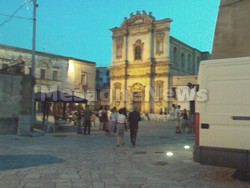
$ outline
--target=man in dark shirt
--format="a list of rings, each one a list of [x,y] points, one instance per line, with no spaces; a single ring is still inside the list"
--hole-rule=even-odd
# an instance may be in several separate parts
[[[77,108],[77,134],[81,134],[82,132],[81,128],[82,114],[82,106],[79,105]]]
[[[133,108],[133,111],[129,113],[128,122],[129,120],[130,133],[130,137],[131,143],[134,147],[135,146],[137,133],[138,129],[138,125],[140,120],[141,122],[141,117],[139,112],[137,112],[137,109],[135,105]]]
[[[84,133],[85,135],[87,131],[87,134],[90,134],[91,128],[90,129],[91,125],[91,116],[93,113],[90,109],[88,105],[87,105],[85,110],[84,113]]]

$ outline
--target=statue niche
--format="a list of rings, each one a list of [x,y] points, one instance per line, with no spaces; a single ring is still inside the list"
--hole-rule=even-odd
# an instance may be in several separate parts
[[[164,41],[165,33],[161,32],[157,32],[159,33],[156,33],[155,37],[156,43],[156,54],[158,55],[162,55],[164,52]]]
[[[117,59],[121,59],[122,57],[123,42],[123,36],[120,36],[116,37],[116,57]]]

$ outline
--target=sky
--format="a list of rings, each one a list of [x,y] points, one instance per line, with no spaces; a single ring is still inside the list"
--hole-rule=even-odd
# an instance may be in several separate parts
[[[215,28],[218,12],[220,0],[52,0],[37,0],[38,8],[37,7],[36,41],[36,50],[39,51],[96,62],[96,66],[110,66],[111,62],[112,34],[110,29],[116,27],[120,27],[125,17],[129,17],[131,12],[141,11],[152,12],[153,16],[158,20],[169,18],[173,20],[170,26],[170,35],[198,50],[211,52]],[[32,0],[0,0],[0,44],[29,49],[32,49],[32,26],[33,4]],[[6,15],[16,15],[11,19]],[[15,18],[20,17],[25,19]]]

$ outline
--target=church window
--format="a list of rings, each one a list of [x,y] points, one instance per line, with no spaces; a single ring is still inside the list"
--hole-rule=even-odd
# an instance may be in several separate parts
[[[141,47],[140,46],[136,46],[135,49],[135,60],[141,60]]]
[[[134,58],[135,62],[137,60],[142,60],[143,46],[144,44],[140,41],[142,40],[137,40],[135,44],[134,45]]]
[[[188,55],[188,70],[191,71],[192,69],[191,55],[189,53]]]
[[[181,65],[182,69],[185,69],[185,58],[183,52],[181,55]]]
[[[42,79],[46,79],[46,70],[45,69],[41,69],[40,72],[40,78]]]
[[[114,100],[117,101],[121,101],[122,99],[121,84],[119,83],[115,83],[114,86]]]
[[[116,53],[116,58],[119,59],[122,57],[122,47],[118,45],[117,44]]]
[[[173,61],[176,65],[177,63],[177,49],[178,48],[174,47],[173,57]]]
[[[156,52],[157,54],[160,50],[160,40],[157,40],[156,43]]]
[[[54,70],[53,73],[53,80],[58,80],[58,71]]]
[[[82,74],[81,77],[81,84],[83,85],[87,85],[87,75],[86,74]]]
[[[118,59],[122,58],[122,51],[123,41],[123,37],[122,36],[118,36],[117,38],[116,36],[116,58]]]
[[[195,68],[195,73],[197,73],[199,68],[200,58],[201,57],[197,57],[197,60]]]
[[[155,86],[155,101],[161,101],[163,98],[163,81],[156,81]]]

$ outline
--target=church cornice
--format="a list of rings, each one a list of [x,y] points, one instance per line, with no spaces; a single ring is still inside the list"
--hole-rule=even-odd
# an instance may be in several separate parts
[[[168,72],[166,71],[167,72],[159,73],[149,73],[137,75],[129,75],[125,76],[125,74],[115,75],[111,75],[110,79],[113,80],[121,79],[125,79],[127,76],[127,79],[143,78],[145,78],[157,77],[157,78],[161,77],[166,78],[164,77],[168,76]]]
[[[149,14],[145,13],[147,12],[143,10],[141,14],[140,11],[137,11],[135,15],[132,13],[130,14],[130,18],[125,17],[123,23],[122,21],[121,27],[126,27],[130,26],[137,25],[145,23],[151,23],[155,21],[155,17],[152,14],[152,12],[149,12]]]

